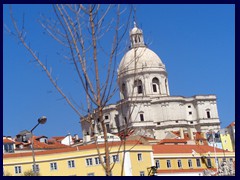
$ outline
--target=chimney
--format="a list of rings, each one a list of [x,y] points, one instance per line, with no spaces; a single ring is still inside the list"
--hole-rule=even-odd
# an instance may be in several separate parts
[[[75,139],[75,140],[79,140],[79,138],[78,134],[76,134],[74,135]]]
[[[83,143],[86,143],[90,141],[91,139],[90,135],[86,134],[84,137],[83,141],[85,142]]]
[[[184,139],[184,137],[183,128],[180,128],[180,139]]]

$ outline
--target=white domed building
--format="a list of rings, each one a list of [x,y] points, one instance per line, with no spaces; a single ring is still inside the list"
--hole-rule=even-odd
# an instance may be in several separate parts
[[[220,129],[220,122],[219,120],[215,95],[197,95],[192,97],[174,96],[170,96],[170,92],[169,87],[166,68],[159,56],[147,47],[144,42],[143,31],[137,27],[134,22],[134,27],[130,32],[130,37],[131,45],[129,50],[123,57],[119,65],[118,72],[118,82],[121,100],[114,105],[110,105],[104,108],[104,119],[109,133],[118,133],[122,131],[126,128],[134,130],[136,134],[143,135],[154,138],[163,139],[168,131],[178,131],[182,129],[189,132],[207,132],[211,129]],[[83,117],[81,120],[83,135],[88,134],[100,134],[101,128],[95,123],[92,131],[88,122]]]

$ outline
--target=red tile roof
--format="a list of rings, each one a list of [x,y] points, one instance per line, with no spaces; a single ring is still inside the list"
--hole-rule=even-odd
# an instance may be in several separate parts
[[[62,144],[58,142],[56,142],[49,144],[42,142],[37,141],[39,140],[34,139],[34,148],[37,149],[52,149],[55,148],[53,149],[61,148],[65,148],[69,146]]]
[[[95,149],[97,148],[96,144],[92,144],[88,145],[74,147],[70,147],[58,149],[55,149],[43,151],[39,151],[35,152],[35,155],[39,155],[54,154],[58,153],[69,152],[83,150]],[[27,152],[23,153],[7,154],[3,154],[3,158],[7,158],[18,157],[32,156],[32,152]],[[130,140],[126,141],[127,146],[129,144],[134,145],[140,144],[139,141],[133,140]],[[121,142],[111,142],[110,144],[109,142],[109,147],[115,146],[119,146],[124,144]],[[104,148],[105,145],[103,144],[98,144],[99,149],[100,148]]]
[[[187,140],[183,139],[164,139],[160,141],[159,144],[172,143],[187,143]]]
[[[196,135],[195,139],[198,140],[206,140],[203,136],[201,132],[196,132],[195,135]]]
[[[214,148],[210,146],[206,145],[153,145],[153,153],[185,153],[192,153],[192,149],[193,150],[197,153],[201,153],[214,152]],[[215,147],[216,152],[222,152],[222,149],[216,148]]]
[[[57,140],[55,141],[60,141],[64,139],[66,137],[64,136],[54,136],[51,138]]]
[[[15,143],[13,140],[7,139],[3,139],[3,143]]]
[[[227,126],[227,127],[231,127],[235,126],[235,121],[232,122],[232,123]]]

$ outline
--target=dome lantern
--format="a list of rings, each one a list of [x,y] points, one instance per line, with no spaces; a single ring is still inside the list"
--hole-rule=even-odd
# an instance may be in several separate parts
[[[137,27],[136,22],[134,22],[134,27],[130,32],[131,48],[141,47],[145,47],[145,45],[143,37],[143,31]]]

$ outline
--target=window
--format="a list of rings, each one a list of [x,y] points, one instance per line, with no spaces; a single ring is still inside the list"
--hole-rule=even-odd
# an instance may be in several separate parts
[[[57,170],[57,163],[55,161],[54,163],[50,163],[50,170]]]
[[[167,168],[171,168],[171,161],[169,160],[167,160]]]
[[[189,168],[192,168],[192,160],[188,160],[188,164]]]
[[[70,168],[74,168],[75,166],[75,161],[74,160],[70,160],[69,162],[68,160],[68,167]]]
[[[153,84],[153,92],[157,92],[157,85],[155,84]]]
[[[193,124],[193,121],[190,121],[190,124]]]
[[[114,155],[112,156],[113,162],[119,162],[119,156],[118,155]]]
[[[124,92],[126,87],[125,83],[123,83],[122,86],[122,92]]]
[[[158,78],[154,77],[156,78],[153,78],[152,83],[153,92],[158,92],[159,85],[159,81]]]
[[[178,121],[174,121],[177,123],[178,123]]]
[[[15,174],[21,174],[22,173],[22,169],[21,166],[16,166],[14,167],[15,169]]]
[[[140,171],[140,176],[145,176],[144,171]]]
[[[94,176],[94,173],[88,173],[87,176]]]
[[[140,80],[136,80],[134,83],[134,87],[138,88],[137,89],[137,93],[139,94],[142,94],[143,91],[142,86],[142,81]]]
[[[106,121],[108,118],[109,120],[109,116],[105,116]]]
[[[138,85],[138,94],[142,94],[142,85]]]
[[[196,162],[197,167],[201,167],[201,162],[199,158],[198,159],[197,157]]]
[[[179,160],[177,161],[178,165],[178,168],[182,168],[182,164],[181,160]]]
[[[108,122],[106,125],[107,132],[110,133],[110,126]]]
[[[212,167],[211,160],[210,158],[207,158],[207,167],[211,168]]]
[[[210,113],[210,111],[207,111],[207,118],[211,118]]]
[[[140,116],[140,121],[144,121],[144,114],[141,113]]]
[[[189,112],[189,115],[192,115],[192,112]]]
[[[103,156],[103,162],[106,163],[106,156]]]
[[[158,160],[155,161],[156,167],[156,168],[160,168],[160,161]]]
[[[39,172],[39,165],[37,164],[35,164],[36,169],[35,169],[33,164],[32,167],[33,172]]]
[[[188,107],[189,108],[191,108],[190,104]]]
[[[157,122],[157,125],[160,125],[160,122]]]
[[[92,166],[93,164],[92,162],[92,158],[87,158],[86,161],[86,165],[88,166]]]
[[[138,161],[142,161],[142,154],[140,153],[137,154]]]
[[[98,165],[100,164],[100,159],[101,158],[97,157],[95,159],[95,164]]]
[[[228,159],[231,161],[229,162],[233,162],[233,158]]]
[[[14,151],[13,144],[4,144],[4,152],[11,153],[15,152]]]

